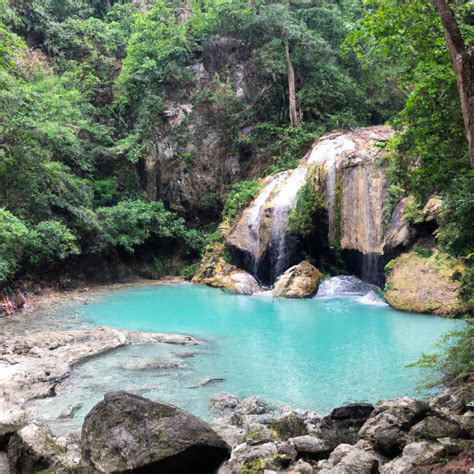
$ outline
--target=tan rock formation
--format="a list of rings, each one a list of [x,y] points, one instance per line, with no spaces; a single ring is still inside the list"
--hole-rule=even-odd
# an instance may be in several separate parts
[[[302,261],[301,263],[290,268],[283,274],[279,277],[275,284],[273,291],[273,295],[277,297],[298,298],[304,298],[313,296],[316,292],[322,279],[322,275],[317,268],[306,261]]]
[[[422,313],[427,313],[445,316],[457,315],[463,311],[463,306],[458,297],[460,283],[455,277],[463,272],[463,267],[458,261],[451,259],[446,255],[436,251],[432,256],[427,258],[417,255],[414,251],[404,254],[388,264],[388,272],[385,297],[388,303],[395,308],[406,311]]]

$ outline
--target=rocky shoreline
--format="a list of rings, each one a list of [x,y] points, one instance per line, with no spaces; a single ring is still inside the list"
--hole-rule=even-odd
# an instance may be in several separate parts
[[[417,400],[407,397],[375,404],[357,403],[336,408],[325,416],[280,405],[270,405],[255,397],[240,399],[228,393],[218,393],[211,398],[210,405],[216,416],[212,423],[208,424],[174,406],[149,400],[123,391],[109,393],[87,415],[80,436],[54,437],[45,424],[27,423],[5,432],[5,425],[0,423],[3,432],[0,448],[7,449],[10,473],[50,472],[61,473],[140,472],[245,474],[302,473],[358,473],[362,474],[437,473],[470,473],[474,462],[474,373],[457,377],[443,392],[429,400]]]

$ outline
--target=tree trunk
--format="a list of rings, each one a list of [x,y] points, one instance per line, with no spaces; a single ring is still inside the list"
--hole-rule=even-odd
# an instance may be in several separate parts
[[[455,74],[459,93],[462,111],[471,167],[474,168],[474,47],[467,49],[461,34],[453,11],[449,5],[453,0],[432,0],[434,5],[437,10],[442,22],[447,46],[450,53]]]
[[[290,123],[292,127],[298,127],[302,124],[297,109],[296,95],[295,76],[294,69],[292,63],[289,48],[289,44],[287,39],[284,40],[285,53],[285,57],[287,65],[288,73],[289,104],[289,111]]]

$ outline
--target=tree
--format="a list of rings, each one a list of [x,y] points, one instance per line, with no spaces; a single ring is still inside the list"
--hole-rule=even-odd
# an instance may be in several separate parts
[[[474,65],[474,46],[467,48],[460,31],[454,12],[449,4],[453,3],[453,0],[433,0],[433,3],[439,14],[443,27],[447,46],[451,56],[453,67],[455,72],[457,85],[459,93],[469,153],[471,167],[474,168]]]

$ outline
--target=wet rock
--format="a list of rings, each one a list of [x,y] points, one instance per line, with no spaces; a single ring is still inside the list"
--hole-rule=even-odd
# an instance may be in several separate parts
[[[145,371],[161,369],[169,369],[178,368],[182,367],[182,363],[176,360],[160,357],[159,356],[149,360],[130,361],[123,364],[121,368],[128,370]]]
[[[325,440],[326,444],[334,448],[340,443],[351,444],[355,444],[358,439],[358,434],[360,429],[364,424],[374,410],[374,405],[366,403],[355,403],[339,407],[332,410],[328,415],[324,417],[316,432],[318,436]]]
[[[343,474],[371,474],[378,471],[380,463],[380,458],[372,452],[369,452],[356,446],[347,444],[341,444],[334,449],[327,461],[320,461],[318,464],[318,473],[323,474],[334,474],[338,473]]]
[[[261,290],[261,289],[256,279],[251,275],[243,270],[235,270],[224,276],[220,279],[223,288],[228,291],[239,294],[250,295]]]
[[[210,408],[216,411],[220,412],[235,409],[238,404],[239,404],[240,400],[239,398],[229,393],[225,392],[221,392],[213,395],[210,399],[209,404]]]
[[[66,447],[58,444],[46,425],[36,423],[27,425],[16,433],[10,440],[8,446],[8,455],[10,471],[13,474],[36,473],[48,469],[65,472],[66,467],[71,472],[76,472],[75,470],[79,468],[79,458],[68,457]]]
[[[322,280],[322,275],[317,268],[306,261],[302,261],[302,262],[286,270],[277,280],[273,289],[273,295],[277,297],[298,298],[304,298],[313,296],[317,292],[319,285]]]
[[[177,352],[173,354],[175,355],[175,356],[182,359],[193,358],[199,353],[195,352]]]
[[[314,436],[308,435],[305,435],[297,437],[288,439],[289,442],[301,456],[306,456],[315,459],[320,459],[327,456],[330,452],[331,448],[325,441],[318,438]]]
[[[384,401],[376,405],[374,411],[361,428],[359,432],[359,437],[368,441],[375,446],[375,448],[388,457],[394,457],[400,453],[409,440],[408,431],[427,411],[428,406],[423,402],[406,397],[396,400]]]
[[[429,313],[446,316],[460,314],[464,308],[458,297],[460,284],[455,275],[463,272],[463,266],[457,261],[437,251],[430,257],[422,257],[413,252],[403,254],[394,261],[390,262],[387,278],[385,297],[388,303],[395,308],[406,311],[422,313]]]
[[[201,473],[214,472],[229,456],[229,447],[206,423],[174,406],[150,400],[123,392],[113,392],[105,395],[104,400],[98,403],[87,415],[82,430],[82,451],[84,462],[88,467],[104,472],[124,471],[138,468],[165,472],[182,473],[189,472],[189,466],[193,466],[193,472]]]
[[[457,421],[453,416],[443,415],[431,415],[433,416],[428,416],[413,426],[410,431],[410,436],[415,439],[424,439],[453,438],[461,437],[463,430],[459,418]]]
[[[211,268],[207,269],[210,273],[209,277],[205,275],[206,269],[202,270],[200,275],[193,279],[194,282],[199,283],[203,283],[209,286],[222,289],[231,293],[250,295],[261,290],[261,289],[256,279],[249,273],[243,270],[238,269],[234,266],[227,263],[222,258],[216,263],[210,263]]]
[[[223,378],[207,378],[200,381],[197,385],[189,387],[189,388],[194,389],[198,388],[211,384],[219,383],[225,381],[225,379]]]
[[[81,403],[77,403],[70,406],[65,409],[59,414],[58,419],[72,419],[77,412],[78,411],[82,408],[82,404]]]
[[[436,441],[421,441],[411,443],[405,446],[402,455],[396,458],[390,462],[384,465],[380,469],[381,474],[398,474],[422,472],[423,467],[432,465],[442,460],[445,455],[445,449],[443,445]]]

